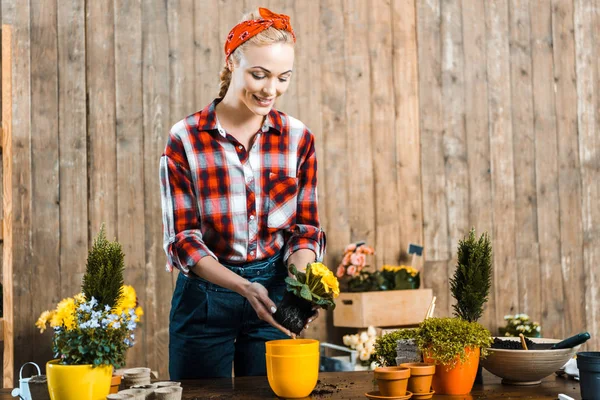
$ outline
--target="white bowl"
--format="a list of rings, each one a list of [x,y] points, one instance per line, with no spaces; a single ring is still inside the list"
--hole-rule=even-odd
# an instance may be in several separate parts
[[[580,346],[573,347],[573,348],[554,350],[515,350],[488,348],[489,355],[481,361],[482,366],[491,373],[501,378],[503,384],[520,385],[533,385],[540,384],[542,379],[552,374],[566,364],[568,360],[574,356]],[[528,338],[535,343],[556,343],[561,341],[557,339],[535,338]],[[498,339],[520,341],[520,338],[508,337],[500,337]]]

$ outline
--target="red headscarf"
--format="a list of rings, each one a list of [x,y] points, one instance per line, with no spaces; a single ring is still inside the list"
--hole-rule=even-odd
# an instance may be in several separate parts
[[[276,14],[265,8],[260,7],[259,10],[260,15],[263,19],[250,20],[244,21],[233,27],[228,36],[224,48],[227,60],[231,53],[238,47],[249,39],[272,26],[277,29],[281,30],[285,30],[290,32],[295,42],[296,39],[295,34],[291,26],[289,16],[281,14]]]

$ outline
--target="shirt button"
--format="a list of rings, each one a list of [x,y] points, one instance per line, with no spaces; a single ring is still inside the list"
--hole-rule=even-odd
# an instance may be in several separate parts
[[[254,251],[250,251],[250,253],[248,253],[252,256],[254,256]]]
[[[249,219],[250,217],[250,220],[254,220],[255,216],[254,215],[250,215]]]
[[[242,150],[243,148],[242,144],[241,146],[240,144],[238,147],[239,150]]]
[[[247,183],[251,183],[253,181],[253,177],[252,176],[248,176],[246,179],[246,180]]]

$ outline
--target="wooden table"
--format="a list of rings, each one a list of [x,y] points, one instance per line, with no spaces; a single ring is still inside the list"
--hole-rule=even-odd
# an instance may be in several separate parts
[[[569,379],[552,376],[544,380],[541,385],[525,387],[509,386],[500,384],[500,379],[484,371],[484,385],[476,385],[470,395],[460,396],[446,396],[434,395],[433,399],[456,400],[463,400],[484,399],[488,400],[501,399],[557,399],[559,393],[563,393],[578,400],[580,400],[579,382]],[[243,377],[232,379],[219,379],[188,381],[183,381],[183,400],[197,400],[201,399],[224,400],[234,399],[238,400],[269,399],[277,399],[269,387],[266,377]],[[364,393],[377,390],[376,383],[374,387],[372,370],[362,372],[339,372],[321,373],[319,383],[312,395],[306,399],[366,399]],[[0,393],[0,400],[16,400],[10,396],[10,389],[2,389]]]

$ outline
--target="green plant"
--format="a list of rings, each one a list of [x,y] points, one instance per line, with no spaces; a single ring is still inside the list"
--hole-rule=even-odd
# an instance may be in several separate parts
[[[465,362],[467,358],[466,352],[467,348],[480,348],[482,358],[487,355],[487,349],[493,341],[490,332],[477,322],[471,322],[458,318],[427,318],[419,326],[416,342],[420,350],[425,353],[439,364],[444,365],[448,368],[452,368],[459,362]]]
[[[467,238],[459,241],[458,250],[458,263],[453,277],[450,281],[451,292],[457,303],[453,305],[454,311],[454,315],[467,321],[474,322],[478,320],[482,315],[484,306],[488,299],[492,278],[492,247],[487,233],[482,234],[477,240],[475,236],[475,230],[471,229]]]
[[[381,366],[386,366],[395,365],[396,355],[397,341],[401,339],[416,339],[419,334],[419,328],[409,328],[407,329],[399,329],[383,335],[375,340],[374,351],[371,357],[370,362],[374,361]]]
[[[116,242],[107,242],[103,227],[89,253],[81,294],[60,301],[55,310],[43,312],[35,325],[43,332],[48,324],[54,328],[53,343],[53,350],[62,365],[77,365],[90,364],[94,366],[109,365],[119,368],[125,365],[126,350],[134,344],[134,331],[143,312],[137,303],[134,288],[123,286],[123,255],[120,245]]]
[[[124,280],[123,276],[125,267],[124,262],[124,256],[121,246],[117,241],[111,242],[106,239],[104,224],[102,226],[98,236],[94,242],[91,250],[89,251],[86,268],[86,272],[83,279],[82,291],[87,299],[95,298],[99,303],[113,307],[117,304],[118,299],[121,297]]]

